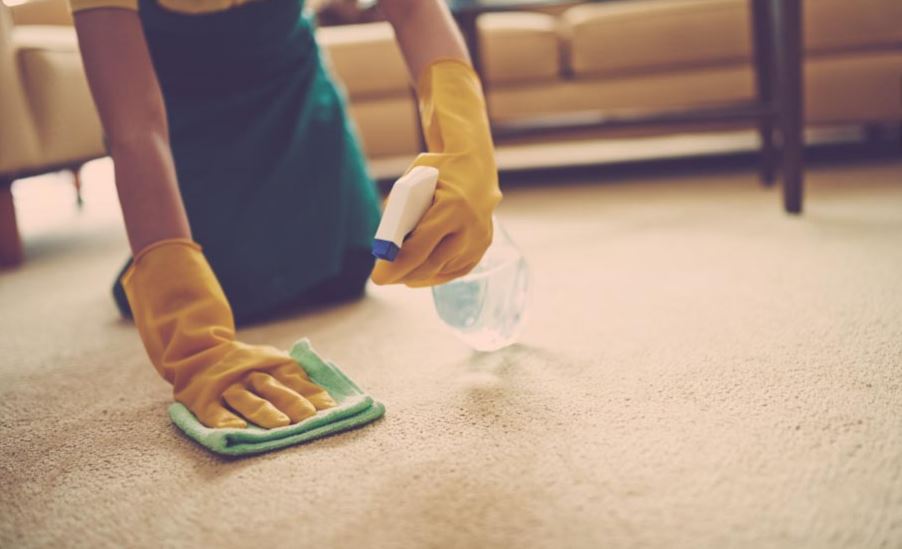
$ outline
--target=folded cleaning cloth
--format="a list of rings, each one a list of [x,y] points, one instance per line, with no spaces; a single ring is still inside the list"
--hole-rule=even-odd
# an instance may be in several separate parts
[[[206,448],[218,454],[234,456],[252,455],[306,442],[362,426],[379,418],[384,414],[384,406],[365,393],[335,365],[321,358],[312,348],[307,338],[297,341],[289,353],[307,373],[312,380],[326,389],[337,403],[336,407],[320,411],[315,415],[299,423],[275,429],[264,429],[250,425],[244,429],[228,428],[209,428],[201,424],[185,406],[177,402],[172,404],[169,409],[170,418],[184,433]]]

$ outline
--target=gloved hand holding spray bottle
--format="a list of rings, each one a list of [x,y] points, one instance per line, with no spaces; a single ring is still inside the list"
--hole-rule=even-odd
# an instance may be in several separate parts
[[[528,285],[528,268],[522,255],[492,214],[501,197],[494,158],[494,151],[480,81],[470,66],[454,59],[431,64],[418,85],[421,119],[429,152],[419,155],[405,175],[396,182],[389,196],[373,246],[373,254],[379,259],[372,277],[376,284],[404,283],[412,287],[432,286],[435,305],[440,318],[466,343],[479,351],[493,351],[514,343],[523,325]]]

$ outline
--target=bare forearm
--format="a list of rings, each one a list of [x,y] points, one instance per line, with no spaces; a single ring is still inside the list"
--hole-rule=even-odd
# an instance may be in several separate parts
[[[459,31],[443,0],[380,0],[380,6],[387,19],[392,25],[409,70],[415,81],[428,65],[437,59],[446,58],[461,59],[469,62],[469,56]]]
[[[131,248],[136,253],[151,243],[168,238],[190,238],[190,230],[180,196],[168,136],[165,107],[137,14],[123,9],[98,9],[77,13],[75,18],[85,69],[115,164],[116,183]]]
[[[118,194],[132,252],[137,253],[148,245],[161,240],[175,238],[191,238],[191,233],[176,182],[175,170],[168,141],[158,134],[147,132],[141,136],[117,143],[111,143],[111,154],[114,160]]]

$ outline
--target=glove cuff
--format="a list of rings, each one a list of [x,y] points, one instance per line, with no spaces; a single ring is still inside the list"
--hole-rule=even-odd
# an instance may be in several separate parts
[[[134,320],[152,362],[164,378],[174,384],[176,373],[190,375],[190,371],[175,366],[203,349],[209,354],[218,346],[234,339],[235,331],[233,316],[226,297],[213,271],[203,254],[199,245],[188,239],[180,238],[160,241],[146,247],[136,255],[132,265],[122,277],[122,283],[132,310]]]
[[[142,258],[154,250],[166,246],[186,246],[197,251],[203,251],[200,245],[194,241],[188,238],[173,238],[157,241],[147,246],[137,253],[134,258],[133,263],[137,264]]]
[[[435,72],[450,73],[455,73],[468,80],[472,80],[479,84],[480,91],[481,89],[481,81],[475,70],[469,62],[460,58],[442,57],[434,60],[430,63],[427,66],[417,78],[416,84],[418,96],[422,98],[430,93],[431,85],[429,81],[431,77]]]

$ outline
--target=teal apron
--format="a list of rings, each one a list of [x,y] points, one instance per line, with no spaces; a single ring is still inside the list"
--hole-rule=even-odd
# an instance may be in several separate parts
[[[368,251],[379,217],[378,201],[342,97],[324,67],[310,21],[302,12],[302,0],[259,0],[231,10],[205,15],[183,15],[163,9],[153,0],[140,0],[139,12],[168,113],[170,137],[181,192],[195,240],[200,243],[231,304],[238,321],[261,317],[292,303],[327,300],[345,293],[360,293],[374,262]]]

